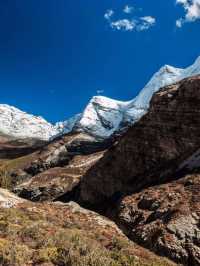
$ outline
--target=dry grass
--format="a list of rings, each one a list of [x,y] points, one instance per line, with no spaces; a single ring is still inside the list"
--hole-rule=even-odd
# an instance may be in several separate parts
[[[144,258],[137,255],[143,253],[122,235],[117,233],[117,231],[107,225],[102,229],[102,226],[99,226],[92,217],[80,213],[74,214],[64,207],[43,204],[35,205],[28,203],[19,208],[0,209],[0,265],[5,266],[47,265],[70,266],[169,266],[174,265],[166,261],[161,259],[145,251]]]
[[[17,169],[22,168],[25,166],[34,159],[35,153],[33,153],[31,154],[14,159],[6,160],[2,160],[0,163],[0,170],[8,171],[8,172],[12,170],[12,171]]]
[[[14,159],[6,160],[1,160],[0,163],[0,187],[2,188],[9,189],[9,190],[13,188],[13,178],[11,177],[11,173],[18,169],[23,169],[27,164],[33,160],[35,153],[28,155]]]
[[[12,185],[12,179],[8,171],[4,170],[0,170],[0,187],[3,188],[7,189],[11,189]]]

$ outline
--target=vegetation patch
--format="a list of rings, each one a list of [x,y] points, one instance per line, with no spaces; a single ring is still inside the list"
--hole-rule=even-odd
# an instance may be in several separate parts
[[[92,215],[79,212],[74,213],[69,206],[52,204],[40,204],[24,203],[16,208],[6,209],[0,208],[0,265],[5,266],[49,265],[68,266],[170,266],[174,264],[155,256],[149,252],[145,250],[144,258],[140,255],[141,251],[138,252],[139,247],[130,242],[126,237],[116,231],[114,227],[108,225],[103,227],[97,223],[98,219],[94,219]]]

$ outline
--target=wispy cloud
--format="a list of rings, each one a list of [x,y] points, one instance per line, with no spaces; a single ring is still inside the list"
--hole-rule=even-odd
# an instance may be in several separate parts
[[[104,15],[104,17],[106,20],[110,20],[113,15],[114,15],[114,11],[111,9],[109,9],[109,11],[108,9]]]
[[[136,28],[136,22],[133,20],[126,19],[122,19],[120,20],[119,20],[111,22],[110,26],[112,26],[110,27],[117,30],[132,31]]]
[[[120,19],[114,20],[113,17],[115,13],[112,9],[108,9],[104,15],[104,17],[108,22],[110,27],[115,30],[122,31],[132,32],[133,31],[145,31],[152,27],[156,24],[156,20],[154,17],[150,16],[138,17],[139,16],[130,18],[130,16],[128,18],[126,17]],[[127,15],[129,15],[132,13],[134,8],[131,6],[126,5],[122,11],[124,13]]]
[[[145,17],[141,17],[141,21],[142,20],[146,23],[150,25],[154,25],[156,21],[156,19],[154,17],[150,16],[143,16]]]
[[[138,30],[142,31],[147,30],[151,27],[155,25],[156,21],[156,19],[154,17],[150,16],[144,16],[146,17],[141,17],[140,20],[141,21],[138,25]]]
[[[95,92],[99,95],[104,93],[104,90],[100,89],[99,89]]]
[[[200,0],[176,0],[176,4],[182,5],[185,11],[185,16],[176,20],[176,26],[180,28],[186,23],[189,22],[193,22],[199,19],[200,19]]]
[[[126,5],[123,10],[123,12],[127,14],[131,14],[133,12],[134,8],[133,6]]]

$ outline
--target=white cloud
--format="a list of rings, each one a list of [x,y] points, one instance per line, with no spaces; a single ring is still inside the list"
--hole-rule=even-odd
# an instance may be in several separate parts
[[[111,9],[109,9],[109,11],[108,9],[104,15],[104,17],[106,20],[110,20],[113,15],[114,15],[114,11]]]
[[[156,20],[154,17],[150,16],[144,16],[146,17],[141,17],[141,21],[142,20],[150,25],[151,25],[155,24]]]
[[[132,30],[139,31],[144,31],[149,29],[149,28],[154,26],[156,22],[156,19],[152,17],[148,16],[146,17],[142,17],[135,19],[130,20],[128,19],[123,19],[115,21],[112,21],[110,25],[112,29],[127,31],[134,31]]]
[[[126,5],[123,10],[123,12],[127,14],[131,14],[133,12],[134,8],[133,6]]]
[[[176,0],[176,3],[179,4],[187,5],[188,4],[188,0]]]
[[[104,15],[104,17],[108,22],[110,27],[115,30],[122,31],[128,31],[130,32],[135,30],[136,31],[144,31],[149,29],[149,28],[154,26],[156,22],[156,20],[153,16],[136,17],[129,19],[131,18],[123,18],[116,20],[113,19],[114,11],[111,9],[109,9],[109,11],[108,9]],[[122,11],[124,12],[122,13],[130,14],[132,13],[133,7],[126,5]]]
[[[147,30],[151,27],[155,25],[156,21],[157,20],[153,17],[149,16],[144,16],[146,17],[141,17],[140,19],[140,23],[138,23],[137,28],[138,31],[143,31]]]
[[[184,23],[189,22],[193,22],[199,19],[200,19],[200,0],[176,0],[176,3],[182,5],[185,11],[185,16],[183,18],[179,18],[176,22],[176,26],[180,28],[182,27]]]
[[[136,24],[134,20],[122,19],[120,20],[119,20],[111,22],[110,26],[112,26],[110,27],[117,30],[132,31],[133,31],[136,26]]]
[[[184,19],[180,18],[181,19],[176,20],[176,27],[181,28],[184,23]]]

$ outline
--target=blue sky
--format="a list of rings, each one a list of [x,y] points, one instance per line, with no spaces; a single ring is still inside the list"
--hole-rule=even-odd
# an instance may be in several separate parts
[[[91,97],[101,91],[102,95],[122,100],[128,100],[134,97],[150,78],[152,74],[164,64],[169,64],[180,67],[184,67],[192,63],[200,53],[200,0],[193,0],[192,4],[185,0],[170,0],[166,1],[160,0],[104,0],[98,1],[86,0],[0,0],[0,102],[13,105],[28,112],[43,116],[53,122],[65,119],[77,113],[81,112]],[[152,24],[144,23],[146,17],[155,19]],[[113,13],[108,17],[104,17],[110,9]],[[131,22],[131,28],[124,25]]]

